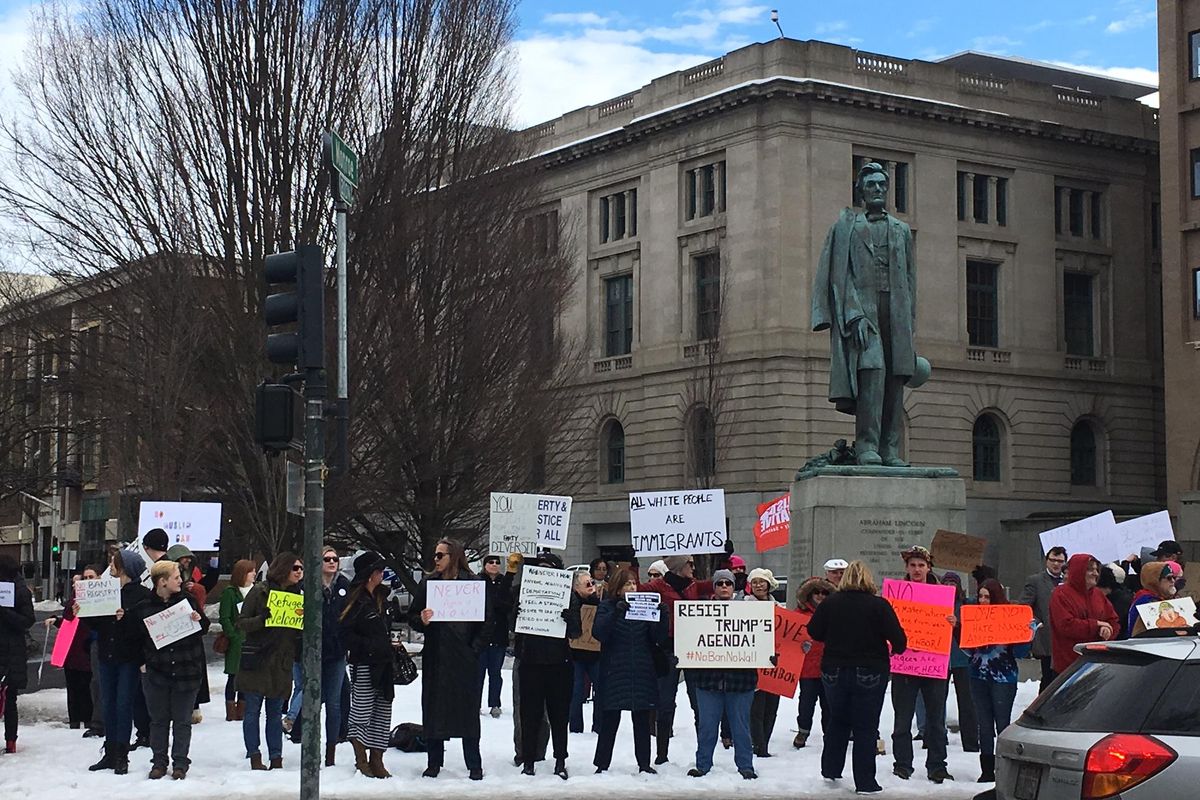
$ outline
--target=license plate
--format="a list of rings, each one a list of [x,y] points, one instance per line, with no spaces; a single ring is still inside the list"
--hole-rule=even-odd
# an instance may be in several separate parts
[[[1013,792],[1015,800],[1037,800],[1043,770],[1041,765],[1026,763],[1019,763]]]

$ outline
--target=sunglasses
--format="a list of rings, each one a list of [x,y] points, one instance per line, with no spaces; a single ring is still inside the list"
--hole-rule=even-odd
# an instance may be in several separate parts
[[[326,563],[336,563],[340,561],[339,557],[335,556],[325,556],[322,560]]]
[[[829,591],[825,590],[816,590],[812,593],[815,595],[822,595],[827,596],[830,594]]]
[[[439,560],[448,556],[448,553],[442,552],[435,552],[433,555],[434,560]]]
[[[651,571],[647,573],[649,577],[654,578],[662,577],[662,573],[655,571]]]
[[[292,572],[300,572],[304,570],[304,566],[301,564],[294,564],[292,568]]]
[[[734,585],[732,581],[724,580],[714,582],[714,586],[718,587],[723,586],[732,586]]]
[[[488,558],[483,562],[488,565],[499,565],[502,561],[498,558]]]

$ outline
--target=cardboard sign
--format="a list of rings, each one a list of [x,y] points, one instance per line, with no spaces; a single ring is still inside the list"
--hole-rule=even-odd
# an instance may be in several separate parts
[[[1177,597],[1170,600],[1154,600],[1137,606],[1138,613],[1144,625],[1148,629],[1186,628],[1196,623],[1196,602],[1190,597]]]
[[[654,592],[628,592],[623,597],[630,606],[626,614],[626,619],[654,622],[660,622],[660,610],[661,596]]]
[[[955,587],[936,584],[917,583],[905,580],[884,579],[882,594],[896,608],[897,602],[902,606],[914,604],[936,607],[941,615],[943,624],[949,627],[949,623],[945,621],[945,616],[954,612]],[[891,656],[891,672],[898,674],[944,678],[948,675],[949,647],[945,653],[919,650],[911,640],[905,653]],[[927,644],[924,638],[928,632],[919,626],[916,631],[919,640]],[[902,613],[900,609],[896,609],[898,618]],[[910,634],[906,627],[906,638]],[[902,627],[905,621],[901,618]]]
[[[759,690],[790,698],[795,695],[806,654],[803,647],[812,640],[807,631],[807,621],[808,615],[776,605],[774,612],[775,646],[778,662],[776,666],[760,670],[758,685]]]
[[[1115,532],[1116,540],[1113,547],[1120,554],[1107,561],[1120,561],[1130,554],[1140,553],[1143,547],[1155,550],[1162,541],[1175,539],[1169,513],[1165,510],[1117,523]]]
[[[934,653],[950,655],[953,627],[946,617],[953,610],[940,606],[891,598],[890,602],[904,630],[909,648]]]
[[[434,611],[431,622],[481,622],[485,620],[486,602],[486,582],[479,580],[428,580],[426,584],[426,607]]]
[[[139,504],[139,512],[136,542],[140,543],[146,532],[159,527],[167,533],[169,544],[183,544],[194,552],[218,551],[221,532],[221,504],[201,502],[170,502],[144,501]]]
[[[1017,604],[999,604],[995,605],[963,605],[960,610],[961,623],[960,638],[960,647],[969,648],[1000,644],[1023,644],[1031,641],[1034,634],[1031,624],[1033,620],[1033,612],[1031,607]]]
[[[601,649],[601,644],[593,635],[594,622],[598,606],[587,604],[580,606],[581,636],[575,639],[569,640],[570,648],[598,653]]]
[[[786,546],[789,539],[790,515],[790,493],[757,506],[758,515],[754,529],[755,548],[759,553]]]
[[[1056,546],[1064,547],[1069,555],[1080,553],[1090,554],[1102,562],[1119,561],[1130,552],[1127,548],[1123,553],[1119,553],[1117,525],[1113,514],[1110,510],[1039,534],[1043,553]]]
[[[156,648],[160,649],[184,638],[200,631],[201,627],[199,621],[192,620],[191,616],[195,611],[187,600],[182,600],[167,609],[144,619],[144,623]]]
[[[726,667],[763,668],[772,666],[769,660],[775,651],[774,618],[775,604],[762,602],[726,601],[677,601],[674,605],[674,646],[679,668],[722,668]]]
[[[268,592],[267,605],[269,615],[264,627],[273,628],[286,628],[298,630],[303,630],[303,595],[291,592],[276,590],[272,590]]]
[[[907,650],[901,655],[892,654],[890,661],[891,673],[943,679],[948,678],[949,670],[949,656],[945,655],[914,650]]]
[[[637,556],[723,553],[727,536],[724,492],[720,488],[684,491],[631,493],[629,499],[632,544]]]
[[[1195,601],[1200,599],[1200,562],[1189,563],[1184,566],[1184,577],[1186,581],[1184,590],[1184,594]]]
[[[571,510],[572,498],[567,496],[557,496],[492,492],[490,496],[489,537],[489,552],[498,553],[518,552],[530,556],[535,555],[538,547],[565,550]]]
[[[99,579],[77,581],[74,585],[75,600],[79,606],[79,611],[75,616],[82,617],[113,616],[121,606],[121,587],[120,580],[114,577],[97,578]]]
[[[969,573],[983,562],[987,542],[984,538],[943,530],[937,530],[930,547],[935,566],[939,568]]]
[[[523,570],[519,595],[520,606],[514,629],[515,633],[556,638],[563,638],[566,634],[566,623],[561,612],[569,606],[574,573],[564,570],[526,565]]]
[[[11,608],[15,607],[15,584],[12,582],[0,582],[0,607],[4,607]]]
[[[63,620],[56,636],[51,656],[51,665],[62,669],[78,628],[79,622],[78,617],[68,620]]]

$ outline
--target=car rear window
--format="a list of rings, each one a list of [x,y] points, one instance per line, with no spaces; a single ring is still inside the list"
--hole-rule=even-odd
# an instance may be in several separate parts
[[[1031,704],[1017,722],[1026,727],[1070,731],[1141,732],[1153,710],[1156,714],[1175,715],[1171,702],[1158,702],[1181,669],[1181,662],[1126,652],[1090,655],[1080,658],[1055,685]],[[1186,692],[1194,703],[1199,689],[1190,689]],[[1195,706],[1189,706],[1188,713],[1195,714]],[[1195,679],[1198,673],[1189,673]]]
[[[1177,671],[1157,703],[1143,724],[1142,732],[1175,735],[1200,735],[1200,663],[1185,663]]]

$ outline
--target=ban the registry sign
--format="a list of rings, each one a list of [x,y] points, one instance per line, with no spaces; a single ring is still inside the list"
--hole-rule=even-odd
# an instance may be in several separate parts
[[[728,667],[767,668],[771,666],[770,660],[775,651],[774,618],[775,602],[715,601],[677,601],[674,605],[674,639],[675,653],[680,668],[723,668]]]
[[[718,553],[723,552],[727,540],[724,491],[720,489],[704,489],[680,491],[631,493],[629,502],[632,545],[637,555],[676,555]]]
[[[492,492],[490,496],[489,535],[489,553],[507,553],[518,552],[528,556],[534,555],[538,548],[565,549],[570,518],[572,498],[568,496],[556,496]]]

